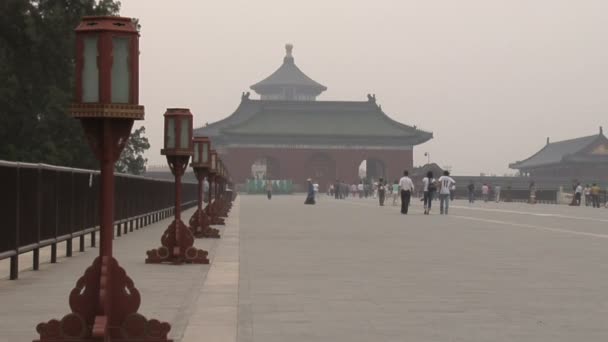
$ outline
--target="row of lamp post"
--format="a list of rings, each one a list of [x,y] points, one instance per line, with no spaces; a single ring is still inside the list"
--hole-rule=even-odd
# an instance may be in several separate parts
[[[38,324],[37,328],[40,338],[34,341],[49,342],[69,341],[74,342],[94,341],[113,342],[167,342],[171,327],[168,323],[146,318],[138,312],[141,301],[140,295],[132,280],[114,257],[112,247],[114,219],[114,166],[129,137],[133,122],[144,118],[144,107],[139,104],[139,34],[134,19],[119,17],[84,17],[76,30],[76,94],[69,111],[73,117],[80,120],[89,144],[100,163],[101,174],[100,191],[100,242],[99,255],[79,279],[69,295],[70,313],[61,318]],[[222,224],[230,209],[233,197],[226,191],[230,181],[229,173],[207,138],[193,138],[193,119],[189,109],[171,108],[165,112],[165,141],[161,154],[165,155],[175,179],[175,218],[161,237],[161,247],[148,251],[146,263],[193,264],[208,264],[208,252],[194,247],[194,237],[220,238],[219,231],[209,225]],[[198,206],[187,227],[181,219],[181,181],[191,157],[193,168],[199,182]],[[203,182],[206,177],[209,183],[208,206],[203,208]]]

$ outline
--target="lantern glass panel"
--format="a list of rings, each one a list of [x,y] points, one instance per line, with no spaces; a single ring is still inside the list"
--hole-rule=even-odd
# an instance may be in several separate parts
[[[167,122],[166,133],[167,134],[166,141],[166,148],[172,149],[175,148],[176,139],[175,134],[176,134],[175,129],[175,118],[171,117],[166,119],[166,124]]]
[[[111,80],[111,87],[112,103],[129,103],[130,87],[129,48],[129,39],[122,37],[113,37],[113,58]]]
[[[190,137],[190,120],[187,118],[182,118],[181,121],[180,143],[180,147],[184,149],[188,149],[190,147],[189,144],[191,140]]]
[[[209,161],[209,157],[208,155],[209,151],[209,147],[208,143],[202,143],[202,162],[204,163],[208,163]]]
[[[200,153],[199,155],[200,149],[200,147],[201,143],[197,142],[194,143],[194,148],[193,163],[199,163],[200,157],[199,159]]]
[[[99,73],[97,65],[98,53],[98,37],[96,36],[84,37],[83,67],[82,72],[82,101],[86,103],[94,103],[99,102]]]

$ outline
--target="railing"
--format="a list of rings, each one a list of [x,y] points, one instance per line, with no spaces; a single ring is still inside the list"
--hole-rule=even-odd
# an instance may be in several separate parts
[[[0,260],[10,258],[10,279],[18,279],[19,255],[28,252],[33,252],[33,270],[39,270],[39,248],[51,246],[50,263],[57,262],[57,243],[66,242],[66,256],[71,257],[73,251],[72,242],[73,238],[79,238],[79,251],[85,251],[85,235],[90,234],[91,246],[96,247],[96,233],[99,229],[99,187],[100,175],[98,171],[77,169],[38,164],[17,163],[0,161],[0,255]],[[120,236],[173,215],[175,195],[174,182],[121,174],[115,176],[115,235]],[[196,205],[197,195],[197,185],[192,183],[183,183],[182,196],[183,207],[187,208]]]
[[[501,189],[500,194],[500,200],[503,202],[528,202],[530,198],[530,191],[527,189]],[[536,203],[542,203],[555,204],[558,200],[557,198],[558,194],[558,190],[550,190],[542,189],[536,191]],[[468,199],[468,190],[464,188],[457,189],[455,195],[456,198],[464,199]],[[483,196],[480,189],[475,189],[475,200],[483,200]],[[490,189],[488,200],[493,201],[495,200],[495,193],[494,189]]]

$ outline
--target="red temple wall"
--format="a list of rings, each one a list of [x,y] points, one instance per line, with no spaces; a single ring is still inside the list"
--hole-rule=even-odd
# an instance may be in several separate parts
[[[344,149],[300,149],[278,148],[240,148],[222,148],[220,152],[222,160],[226,163],[234,182],[243,183],[247,178],[252,178],[251,167],[257,158],[269,158],[275,160],[278,165],[277,170],[278,175],[272,175],[272,178],[281,179],[290,179],[297,184],[304,184],[309,177],[319,182],[323,192],[328,185],[338,179],[348,183],[359,181],[358,168],[362,161],[372,159],[382,162],[386,169],[386,175],[389,181],[400,178],[404,170],[410,170],[413,166],[413,150],[366,150]],[[322,175],[316,177],[315,172]]]

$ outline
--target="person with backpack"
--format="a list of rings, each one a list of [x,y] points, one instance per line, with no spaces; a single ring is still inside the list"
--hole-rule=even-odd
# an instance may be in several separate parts
[[[426,176],[423,180],[423,190],[424,212],[425,215],[429,215],[430,213],[433,196],[436,190],[437,190],[435,182],[432,171],[428,171]]]

